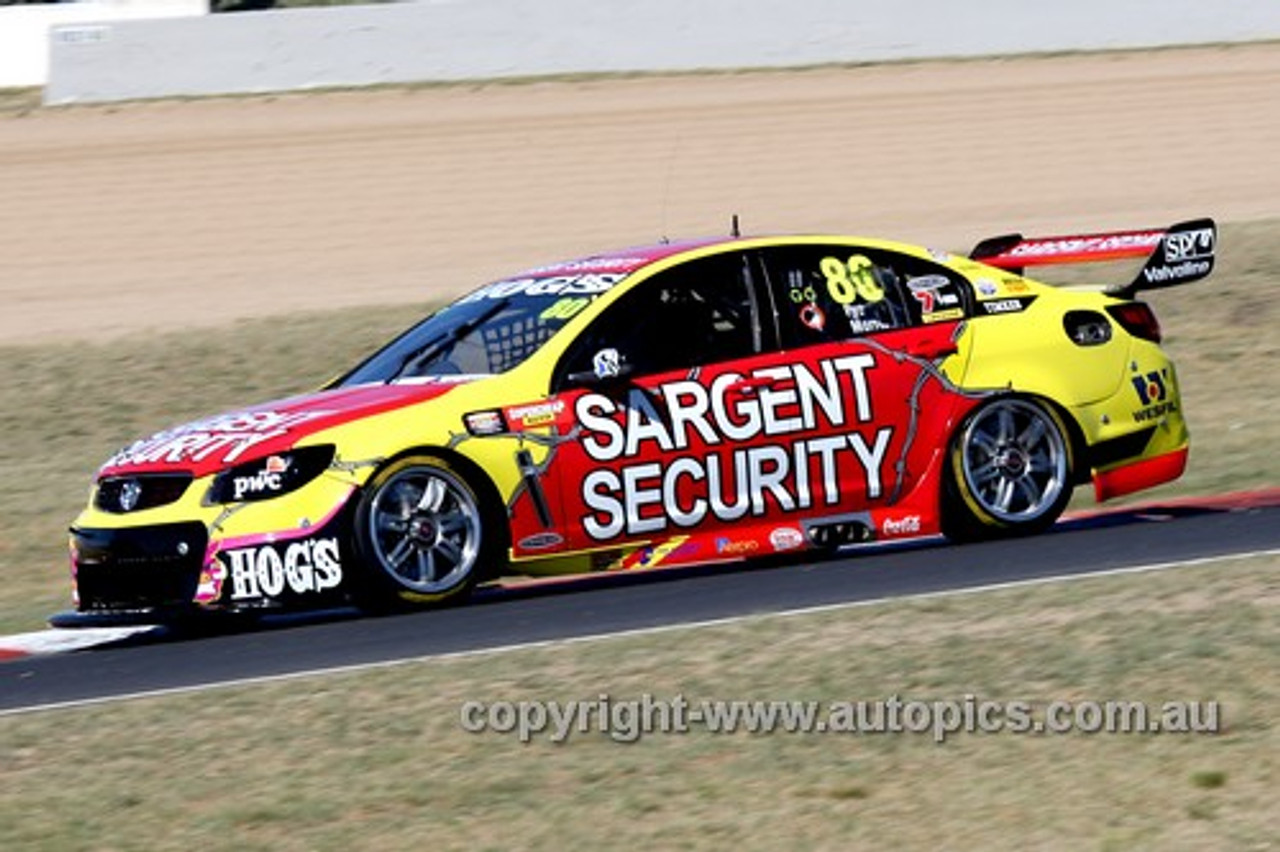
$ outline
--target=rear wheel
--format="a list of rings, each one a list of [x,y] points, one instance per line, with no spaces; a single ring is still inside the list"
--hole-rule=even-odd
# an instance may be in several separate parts
[[[1050,407],[1034,399],[1010,396],[994,399],[977,408],[963,424],[952,445],[944,485],[943,532],[954,540],[971,540],[1037,532],[1050,526],[1061,514],[1071,497],[1071,447],[1063,421]]]
[[[373,477],[358,507],[354,524],[356,547],[364,566],[363,603],[379,606],[399,603],[428,604],[464,598],[480,579],[496,573],[502,552],[499,518],[477,489],[443,459],[418,454],[397,460]]]

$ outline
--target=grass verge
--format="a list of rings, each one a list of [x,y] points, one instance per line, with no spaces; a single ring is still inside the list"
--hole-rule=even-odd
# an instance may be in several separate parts
[[[398,306],[255,320],[195,334],[184,331],[104,342],[0,347],[0,473],[6,486],[0,494],[0,633],[37,629],[47,615],[68,605],[64,530],[84,502],[93,470],[115,450],[137,437],[201,416],[313,388],[411,322],[414,313]],[[1280,342],[1274,332],[1280,295],[1280,220],[1224,227],[1221,238],[1219,267],[1210,281],[1149,294],[1167,332],[1166,347],[1175,359],[1195,444],[1188,474],[1177,483],[1139,497],[1217,492],[1280,483],[1280,455],[1271,450],[1280,442],[1280,373],[1271,368],[1280,356]]]
[[[470,848],[848,848],[1121,849],[1264,848],[1280,834],[1280,814],[1273,806],[1280,742],[1273,711],[1280,696],[1280,556],[1220,562],[1160,572],[868,606],[800,617],[761,617],[733,624],[474,657],[420,662],[382,670],[0,718],[0,849],[231,849]],[[990,700],[1218,700],[1224,730],[1216,735],[955,735],[939,746],[928,735],[656,734],[625,745],[599,733],[575,735],[562,745],[461,731],[458,713],[463,700],[595,700],[602,692],[621,700],[647,693],[663,698],[768,700],[959,699],[970,693]]]

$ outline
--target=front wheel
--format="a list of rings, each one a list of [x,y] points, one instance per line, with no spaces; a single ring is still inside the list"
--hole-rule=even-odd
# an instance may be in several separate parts
[[[1013,396],[996,398],[980,406],[963,424],[952,445],[945,476],[942,518],[944,533],[951,539],[964,541],[1035,532],[1048,528],[1061,514],[1071,497],[1071,447],[1064,424],[1054,410],[1036,400]]]
[[[465,597],[480,579],[495,570],[502,553],[496,518],[475,488],[445,460],[429,456],[410,456],[392,463],[373,477],[357,509],[354,525],[356,547],[365,569],[362,579],[363,602],[376,607],[397,603],[429,604]]]

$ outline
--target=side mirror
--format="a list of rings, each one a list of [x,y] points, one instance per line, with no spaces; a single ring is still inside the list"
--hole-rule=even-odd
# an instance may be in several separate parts
[[[574,386],[601,387],[619,383],[632,375],[634,369],[615,348],[609,347],[597,351],[592,359],[593,370],[571,373],[566,376],[567,382]]]

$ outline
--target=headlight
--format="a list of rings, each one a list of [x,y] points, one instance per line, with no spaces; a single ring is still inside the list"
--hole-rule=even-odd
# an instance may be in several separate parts
[[[329,467],[336,449],[330,445],[294,449],[247,462],[219,474],[212,483],[206,502],[212,504],[259,501],[273,498],[295,491],[319,475]]]

